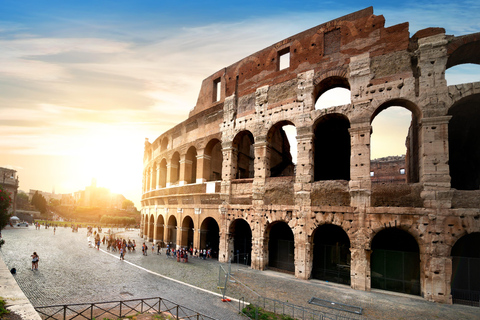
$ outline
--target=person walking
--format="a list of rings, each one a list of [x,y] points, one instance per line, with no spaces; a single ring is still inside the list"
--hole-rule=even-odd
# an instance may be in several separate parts
[[[120,260],[124,260],[124,250],[122,246],[120,249]]]
[[[37,253],[35,252],[31,255],[32,259],[32,271],[34,270],[38,270],[38,265],[39,257]]]

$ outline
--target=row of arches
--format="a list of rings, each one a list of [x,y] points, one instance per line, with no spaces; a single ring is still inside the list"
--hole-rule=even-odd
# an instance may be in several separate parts
[[[370,246],[370,263],[371,287],[385,290],[417,295],[421,295],[421,250],[415,238],[408,232],[396,227],[387,227],[374,234]],[[349,285],[350,283],[352,258],[351,253],[351,242],[349,236],[340,226],[331,224],[322,224],[314,230],[311,237],[311,278]],[[208,217],[202,221],[198,230],[198,241],[195,237],[195,228],[193,220],[190,216],[186,215],[178,226],[176,216],[171,215],[165,224],[162,214],[154,222],[154,215],[145,216],[145,234],[151,239],[155,238],[174,247],[212,249],[213,258],[218,258],[220,238],[220,227],[214,218]],[[480,279],[478,272],[480,265],[480,232],[464,235],[454,244],[450,254],[452,261],[451,290],[454,301],[465,300],[478,296],[480,292]],[[268,225],[263,236],[264,246],[267,251],[267,268],[293,273],[295,269],[295,236],[290,226],[285,221],[276,221]],[[252,261],[253,236],[251,226],[245,219],[235,219],[228,227],[227,240],[231,261],[250,265]]]
[[[161,160],[150,165],[144,172],[144,183],[143,188],[144,192],[176,185],[181,185],[221,180],[223,155],[222,154],[221,142],[217,139],[211,139],[199,155],[195,146],[190,146],[183,155],[178,150],[169,155],[164,155]]]

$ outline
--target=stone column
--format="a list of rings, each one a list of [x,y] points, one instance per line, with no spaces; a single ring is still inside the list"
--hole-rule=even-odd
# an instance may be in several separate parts
[[[195,248],[199,250],[200,249],[201,235],[201,231],[200,229],[196,229],[194,232],[194,250]]]
[[[231,194],[231,180],[235,179],[237,160],[237,155],[238,151],[232,146],[232,141],[222,143],[223,162],[222,163],[223,168],[222,169],[222,175],[221,192],[224,196],[223,201],[230,202],[229,198]]]
[[[295,277],[297,278],[307,280],[310,276],[310,270],[308,270],[307,265],[311,261],[310,254],[310,245],[308,237],[304,227],[303,227],[305,219],[302,217],[299,222],[299,224],[294,230],[294,240],[295,246],[294,250],[295,272]]]
[[[179,171],[180,169],[179,176],[179,185],[183,185],[188,184],[191,178],[191,175],[192,161],[186,159],[186,155],[182,155],[179,162],[180,166]]]
[[[169,187],[177,183],[176,179],[178,171],[179,170],[178,165],[174,164],[171,163],[167,164],[167,187]]]
[[[150,166],[147,170],[147,177],[146,190],[147,192],[151,190],[151,183],[152,169]]]
[[[451,208],[451,204],[453,192],[450,188],[449,161],[448,138],[448,123],[452,116],[440,116],[421,119],[421,143],[420,141],[421,148],[420,153],[422,156],[420,159],[420,177],[424,187],[421,195],[424,200],[424,206],[428,208]]]
[[[154,190],[156,189],[156,185],[157,167],[157,163],[155,162],[153,162],[151,170],[150,188],[150,190]]]
[[[258,270],[264,270],[268,264],[268,238],[264,237],[264,226],[260,223],[261,219],[256,216],[256,219],[260,220],[255,229],[252,229],[252,241],[251,264],[251,268]],[[254,223],[257,221],[251,221]]]
[[[305,206],[309,207],[311,204],[311,182],[313,182],[313,169],[314,161],[312,148],[314,135],[311,131],[311,128],[297,128],[297,155],[296,174],[294,186],[295,198],[295,204],[298,206]]]
[[[351,179],[349,183],[351,202],[351,207],[358,207],[362,208],[369,207],[371,202],[371,189],[370,166],[370,136],[371,128],[370,123],[354,123],[349,130],[351,143],[351,149],[350,172]]]
[[[259,206],[263,205],[264,201],[263,201],[265,190],[265,181],[266,177],[270,175],[270,169],[269,165],[270,155],[270,148],[267,141],[265,136],[255,137],[254,152],[254,178],[252,188],[252,200],[254,206]]]

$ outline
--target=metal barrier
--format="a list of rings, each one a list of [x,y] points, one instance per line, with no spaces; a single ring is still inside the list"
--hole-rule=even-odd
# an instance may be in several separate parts
[[[165,314],[169,316],[173,319],[217,320],[217,319],[207,316],[163,298],[158,297],[156,298],[147,298],[118,301],[114,301],[91,303],[83,303],[63,305],[59,305],[35,307],[35,309],[43,319],[67,320],[76,319],[117,319],[123,317],[131,316],[143,313]]]

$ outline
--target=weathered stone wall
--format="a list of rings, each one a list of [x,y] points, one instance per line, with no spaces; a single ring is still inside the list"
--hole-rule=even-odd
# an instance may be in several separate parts
[[[316,262],[316,238],[323,225],[335,225],[348,236],[350,255],[350,284],[353,289],[368,290],[372,287],[372,257],[375,253],[374,239],[393,229],[404,231],[418,246],[420,295],[429,300],[452,303],[452,248],[462,236],[480,231],[480,204],[477,190],[455,190],[450,184],[455,178],[459,185],[475,186],[476,181],[463,181],[469,177],[457,177],[449,159],[457,159],[460,152],[452,147],[466,141],[473,152],[467,152],[474,164],[480,161],[477,157],[480,143],[455,135],[460,141],[452,141],[451,119],[475,119],[479,112],[470,106],[480,100],[480,83],[448,87],[444,76],[446,68],[462,63],[479,63],[480,59],[469,48],[477,48],[480,38],[477,34],[466,37],[447,36],[442,28],[424,29],[409,37],[408,23],[384,28],[384,17],[374,15],[370,7],[299,33],[249,56],[217,72],[203,81],[197,102],[188,119],[161,135],[153,143],[145,142],[142,208],[142,232],[147,240],[170,241],[174,229],[178,239],[189,230],[181,225],[191,217],[194,227],[194,246],[200,247],[216,223],[219,232],[209,239],[218,240],[219,259],[226,262],[231,258],[235,245],[235,222],[241,220],[247,223],[251,232],[250,255],[252,268],[263,270],[273,264],[269,245],[274,241],[276,226],[287,225],[292,234],[286,241],[294,242],[294,274],[301,279],[309,279]],[[404,165],[407,177],[402,181],[372,183],[370,153],[371,123],[381,111],[392,106],[402,107],[412,112],[412,121],[406,142],[407,150]],[[350,89],[352,102],[345,105],[316,110],[315,103],[324,92],[335,87]],[[282,130],[286,124],[296,127],[297,163],[293,165],[287,155],[289,147]],[[279,58],[286,52],[290,53],[289,67],[279,70]],[[471,165],[472,177],[480,177],[480,166]],[[217,83],[221,84],[220,100],[216,96]],[[188,181],[191,176],[196,176],[195,184]],[[461,131],[462,126],[456,126],[453,132]],[[393,167],[392,172],[401,169],[399,165]],[[177,240],[177,246],[188,245]],[[212,184],[211,177],[220,179]]]

